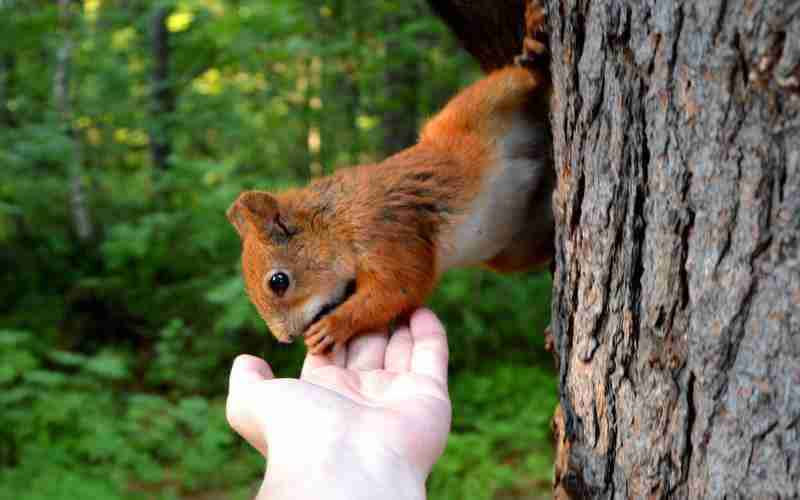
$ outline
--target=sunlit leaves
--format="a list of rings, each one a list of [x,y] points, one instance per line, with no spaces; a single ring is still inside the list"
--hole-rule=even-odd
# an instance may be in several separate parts
[[[210,68],[193,81],[193,87],[198,93],[206,95],[215,95],[220,93],[222,89],[221,72],[216,68]]]
[[[119,143],[136,147],[141,147],[145,146],[149,143],[149,139],[146,133],[142,130],[130,129],[124,127],[114,130],[114,140]]]
[[[131,43],[136,35],[136,30],[132,27],[127,27],[114,31],[111,35],[111,47],[116,50],[121,51],[129,49]]]
[[[84,14],[88,20],[93,21],[96,19],[97,15],[102,3],[102,0],[85,0],[83,3]]]
[[[378,124],[378,120],[376,117],[367,115],[359,115],[357,118],[357,124],[360,129],[364,131],[369,131],[375,128]]]
[[[190,10],[182,9],[169,15],[166,22],[167,27],[170,32],[179,32],[184,31],[189,28],[194,18],[194,15]]]

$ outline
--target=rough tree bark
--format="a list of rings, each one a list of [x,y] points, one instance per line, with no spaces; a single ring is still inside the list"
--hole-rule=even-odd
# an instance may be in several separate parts
[[[561,408],[555,419],[560,447],[556,475],[556,498],[800,498],[800,101],[800,3],[780,0],[711,0],[703,2],[668,0],[546,0],[554,83],[552,118],[558,186],[553,198],[557,229],[553,302],[553,333],[560,366]]]

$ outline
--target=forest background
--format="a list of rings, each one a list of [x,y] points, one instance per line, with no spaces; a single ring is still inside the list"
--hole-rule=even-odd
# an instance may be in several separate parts
[[[480,77],[480,70],[422,1],[296,0],[0,0],[0,373],[0,499],[119,498],[249,498],[263,473],[264,461],[226,426],[224,412],[227,375],[234,356],[245,351],[267,358],[281,377],[298,375],[303,346],[285,347],[274,342],[245,296],[239,274],[239,240],[223,213],[239,191],[252,188],[271,189],[300,184],[345,165],[377,161],[415,141],[417,128],[460,87]],[[477,269],[448,274],[430,303],[449,331],[454,421],[447,449],[428,482],[430,499],[521,499],[547,496],[552,468],[549,420],[556,402],[556,378],[541,336],[551,313],[549,275],[497,276]]]

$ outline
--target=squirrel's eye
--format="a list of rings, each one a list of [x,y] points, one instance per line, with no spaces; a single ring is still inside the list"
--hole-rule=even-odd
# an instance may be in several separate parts
[[[286,291],[290,285],[290,280],[289,276],[285,273],[280,271],[275,273],[270,277],[269,282],[269,286],[272,291],[279,297],[283,296]]]

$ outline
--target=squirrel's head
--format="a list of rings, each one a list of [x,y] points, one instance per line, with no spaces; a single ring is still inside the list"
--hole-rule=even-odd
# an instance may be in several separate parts
[[[336,237],[314,209],[291,206],[279,197],[258,190],[241,193],[227,212],[227,216],[238,232],[242,241],[242,271],[248,295],[274,336],[281,342],[291,342],[294,338],[304,335],[308,327],[332,311],[355,291],[355,264],[352,256],[343,255],[341,246],[334,241]]]

